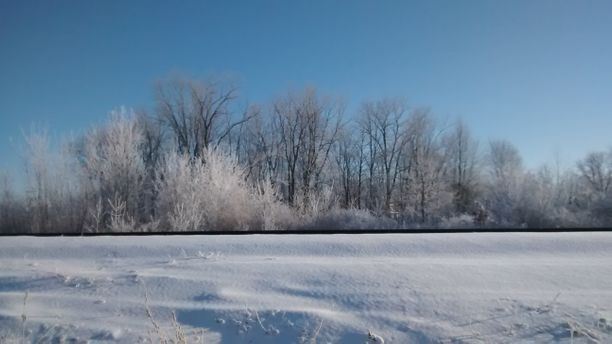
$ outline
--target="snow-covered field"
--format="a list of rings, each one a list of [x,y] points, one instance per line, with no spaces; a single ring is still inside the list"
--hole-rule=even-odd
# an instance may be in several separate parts
[[[12,237],[0,238],[0,342],[20,342],[25,335],[27,342],[159,342],[159,335],[154,329],[153,320],[170,339],[176,337],[172,312],[191,343],[368,343],[368,330],[386,343],[421,343],[612,342],[612,233],[501,234],[345,235],[196,236],[53,238]],[[147,306],[153,318],[147,316]]]

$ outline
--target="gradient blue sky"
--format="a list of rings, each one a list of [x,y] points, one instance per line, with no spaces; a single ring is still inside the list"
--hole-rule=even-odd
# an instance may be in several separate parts
[[[289,89],[312,85],[329,94],[344,97],[352,112],[362,101],[387,96],[405,96],[413,106],[429,106],[440,118],[462,117],[483,144],[490,138],[508,139],[518,147],[528,167],[552,161],[555,149],[561,152],[564,163],[570,164],[590,150],[606,150],[612,143],[612,1],[545,1],[541,0],[511,1],[228,1],[44,1],[0,0],[0,169],[19,170],[18,143],[33,122],[48,126],[53,135],[81,132],[89,126],[104,120],[110,110],[121,105],[149,109],[153,107],[153,81],[177,72],[198,77],[226,74],[238,79],[243,97],[251,102],[265,102]]]

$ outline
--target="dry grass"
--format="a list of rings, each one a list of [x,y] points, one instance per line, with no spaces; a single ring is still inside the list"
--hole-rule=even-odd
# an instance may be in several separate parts
[[[189,338],[182,327],[178,322],[175,311],[172,312],[172,318],[171,327],[173,332],[173,336],[169,336],[155,319],[149,305],[149,297],[145,287],[145,312],[153,327],[153,333],[157,340],[151,339],[151,343],[159,341],[160,344],[189,344]],[[191,342],[195,343],[199,342],[203,344],[204,342],[204,335],[205,329],[200,329],[198,334],[196,331],[193,335],[196,338]]]
[[[22,342],[25,344],[26,342],[26,322],[27,318],[26,311],[26,306],[29,293],[30,292],[26,291],[24,296],[22,314],[21,313],[22,325]]]

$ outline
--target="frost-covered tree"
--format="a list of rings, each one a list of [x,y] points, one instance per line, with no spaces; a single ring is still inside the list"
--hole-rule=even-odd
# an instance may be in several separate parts
[[[610,153],[602,152],[595,152],[587,155],[587,157],[578,162],[578,168],[587,185],[591,190],[594,193],[598,195],[605,195],[610,189],[612,185],[612,160]]]
[[[31,216],[31,227],[30,229],[32,233],[41,233],[50,230],[50,220],[49,222],[53,180],[51,174],[51,165],[50,142],[47,132],[32,132],[25,137],[26,145],[26,172],[28,180],[28,184],[26,194],[27,209]]]
[[[485,157],[486,166],[488,167],[489,179],[487,187],[486,200],[487,209],[494,215],[494,221],[500,225],[522,225],[522,223],[515,223],[515,207],[519,205],[520,187],[523,180],[523,173],[522,160],[518,151],[510,142],[502,140],[494,140],[489,142],[488,152]]]
[[[142,206],[141,197],[144,193],[144,182],[147,174],[145,160],[142,149],[144,148],[144,135],[142,129],[138,124],[132,111],[122,108],[111,112],[111,118],[106,124],[91,129],[84,139],[82,166],[88,181],[87,189],[89,210],[88,229],[92,231],[109,228],[115,231],[134,229],[142,213]]]
[[[524,224],[530,227],[549,227],[553,226],[554,210],[555,205],[554,202],[555,193],[552,174],[549,168],[543,166],[535,173],[529,172],[525,173],[520,183],[517,197],[514,206],[514,221],[520,224]]]
[[[448,134],[443,138],[443,145],[447,148],[448,166],[448,175],[450,184],[453,194],[453,202],[456,213],[467,213],[475,211],[474,205],[478,195],[479,181],[480,177],[478,171],[478,143],[471,137],[469,129],[463,121],[459,120]]]
[[[45,131],[34,131],[25,137],[25,186],[22,194],[15,192],[6,178],[0,181],[0,231],[58,232],[156,230],[190,230],[304,228],[328,224],[336,228],[346,228],[340,222],[354,215],[361,219],[353,223],[372,223],[376,217],[388,226],[457,226],[484,225],[543,227],[570,226],[612,226],[612,152],[596,152],[588,155],[573,168],[524,169],[518,150],[510,143],[502,140],[490,141],[482,158],[466,124],[460,121],[445,128],[429,110],[410,109],[401,98],[386,98],[365,103],[343,123],[343,104],[310,88],[288,93],[267,104],[244,106],[244,111],[238,111],[237,89],[230,83],[176,78],[160,82],[156,90],[156,108],[153,116],[124,109],[113,111],[108,121],[89,130],[86,134],[59,144],[52,143]]]
[[[436,222],[438,218],[448,215],[452,203],[452,194],[446,177],[448,170],[448,149],[443,145],[441,140],[444,129],[437,126],[430,113],[425,110],[416,110],[411,113],[406,129],[406,162],[405,173],[406,179],[404,193],[406,197],[403,201],[406,205],[406,209],[411,218],[417,218],[421,223]]]
[[[594,218],[597,225],[608,225],[612,224],[612,152],[596,152],[588,154],[583,160],[578,162],[578,169],[580,173],[581,184],[584,185],[583,191],[578,198],[578,202],[582,203],[582,206],[587,208]]]
[[[26,207],[28,214],[29,227],[32,233],[41,233],[62,231],[69,232],[80,232],[83,228],[85,208],[83,201],[82,175],[78,174],[78,167],[70,149],[69,143],[64,143],[54,150],[49,136],[45,130],[34,130],[25,137],[26,147],[26,174],[27,178],[26,197]]]

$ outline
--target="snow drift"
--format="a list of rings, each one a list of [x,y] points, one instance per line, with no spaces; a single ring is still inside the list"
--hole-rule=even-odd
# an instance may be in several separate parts
[[[49,238],[7,237],[0,240],[0,342],[50,342],[54,340],[84,342],[158,342],[161,334],[173,339],[179,326],[189,342],[318,343],[400,343],[557,342],[566,343],[609,342],[612,338],[612,233],[498,234],[347,235],[290,235]]]

